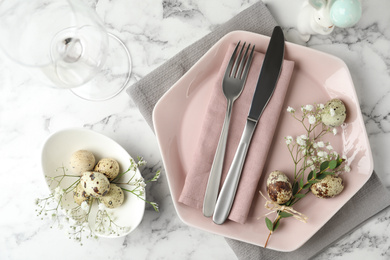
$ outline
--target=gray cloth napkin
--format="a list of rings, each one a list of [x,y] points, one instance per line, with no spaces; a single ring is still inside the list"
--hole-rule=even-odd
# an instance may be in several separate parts
[[[243,30],[270,36],[273,29],[277,24],[262,1],[259,1],[210,33],[206,36],[184,49],[172,58],[155,70],[127,89],[127,93],[129,94],[152,129],[153,129],[152,116],[153,109],[156,103],[166,91],[190,69],[196,61],[200,58],[221,38],[226,34],[235,30]],[[367,219],[390,205],[390,192],[382,185],[375,172],[369,180],[359,192],[312,238],[300,248],[292,252],[285,253],[271,250],[230,239],[226,239],[228,243],[236,254],[239,259],[300,259],[309,259]]]

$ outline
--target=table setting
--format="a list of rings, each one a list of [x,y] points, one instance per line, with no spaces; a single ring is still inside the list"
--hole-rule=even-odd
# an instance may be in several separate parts
[[[91,257],[101,259],[389,259],[390,170],[386,163],[388,152],[389,43],[390,21],[386,12],[390,6],[386,1],[307,0],[217,1],[59,1],[22,3],[7,0],[0,4],[1,30],[5,38],[0,46],[1,126],[3,175],[0,259],[63,259]],[[278,201],[285,193],[288,199]]]

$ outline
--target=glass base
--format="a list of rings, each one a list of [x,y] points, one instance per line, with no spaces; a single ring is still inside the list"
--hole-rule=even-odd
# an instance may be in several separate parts
[[[125,87],[129,81],[132,67],[130,54],[126,46],[119,38],[108,32],[109,37],[108,52],[107,58],[100,72],[92,79],[84,85],[70,89],[73,93],[81,98],[92,101],[103,101],[112,98],[121,92]]]

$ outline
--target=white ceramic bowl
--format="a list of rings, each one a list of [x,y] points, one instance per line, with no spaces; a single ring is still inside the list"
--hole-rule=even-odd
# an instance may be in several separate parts
[[[69,160],[71,156],[75,151],[83,149],[92,152],[96,158],[96,162],[103,158],[109,157],[117,160],[120,166],[120,173],[126,171],[130,165],[130,156],[126,150],[113,140],[103,135],[90,130],[78,128],[73,128],[56,132],[49,137],[44,144],[42,150],[41,159],[42,169],[45,176],[52,177],[62,174],[61,166],[68,169],[67,173],[72,174],[69,164]],[[145,206],[145,201],[128,192],[124,192],[125,196],[124,202],[120,207],[113,209],[107,209],[107,211],[112,213],[115,217],[115,223],[121,226],[131,227],[126,232],[119,235],[124,236],[135,230],[140,223],[143,217]],[[64,198],[63,209],[70,209],[78,205],[73,201],[73,192],[71,192]],[[65,188],[75,181],[75,177],[68,177],[60,184],[61,188]],[[90,214],[89,224],[93,231],[95,223],[93,214]],[[116,235],[104,235],[96,233],[96,235],[103,237],[119,237]],[[47,183],[51,191],[55,189],[56,185]],[[97,211],[97,203],[95,202],[92,209],[92,213]],[[138,169],[135,173],[135,178],[142,177]],[[125,178],[129,178],[134,174],[126,173]],[[145,199],[145,193],[142,198]]]

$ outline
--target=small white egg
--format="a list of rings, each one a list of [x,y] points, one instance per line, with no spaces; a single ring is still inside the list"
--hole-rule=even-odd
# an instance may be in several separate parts
[[[104,196],[103,195],[100,199],[104,204],[107,208],[114,208],[118,207],[123,204],[124,200],[124,193],[120,187],[115,184],[112,184],[111,183],[109,192]]]
[[[267,190],[269,198],[279,204],[283,204],[290,200],[290,199],[292,195],[292,186],[288,178],[283,172],[279,171],[275,171],[271,172],[267,180]]]
[[[82,202],[87,201],[88,201],[90,197],[85,191],[81,182],[75,187],[75,189],[73,191],[73,197],[75,202],[79,205],[81,205]]]
[[[343,191],[344,187],[344,183],[342,178],[338,176],[331,175],[327,175],[326,177],[319,182],[314,184],[311,186],[311,190],[314,195],[319,198],[331,198],[339,194]]]
[[[345,105],[344,104],[340,99],[333,99],[329,101],[328,101],[325,106],[321,114],[321,119],[324,124],[328,126],[336,127],[339,126],[344,123],[347,114]]]
[[[93,170],[104,174],[110,180],[116,179],[114,178],[117,177],[119,173],[119,166],[118,162],[114,159],[110,158],[104,158],[100,160],[99,161]]]
[[[87,171],[89,171],[93,170],[96,161],[94,156],[90,151],[84,150],[78,150],[71,155],[70,162],[70,166],[72,171],[76,174],[80,175]]]
[[[82,174],[81,180],[82,186],[84,189],[87,195],[89,195],[93,197],[100,197],[106,195],[110,189],[110,183],[106,176],[104,174],[97,172],[86,172]]]

